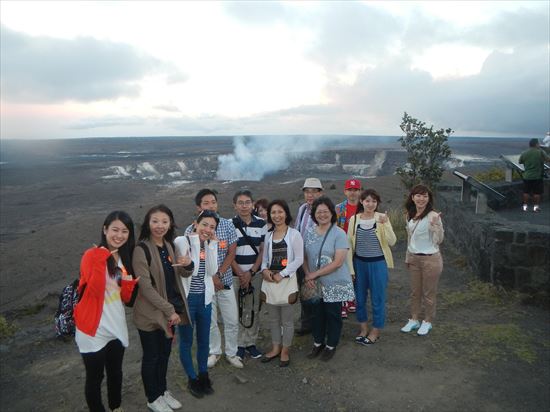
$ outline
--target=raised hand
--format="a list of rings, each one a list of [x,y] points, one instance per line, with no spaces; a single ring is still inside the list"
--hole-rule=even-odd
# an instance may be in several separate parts
[[[437,213],[435,214],[437,215],[432,216],[432,218],[430,220],[430,224],[433,226],[440,226],[441,224],[441,212]]]
[[[383,224],[387,222],[388,220],[388,215],[387,217],[388,212],[386,210],[384,213],[379,216],[379,223]]]
[[[187,266],[191,264],[192,260],[190,254],[190,250],[188,249],[185,255],[177,257],[177,263],[172,266]]]

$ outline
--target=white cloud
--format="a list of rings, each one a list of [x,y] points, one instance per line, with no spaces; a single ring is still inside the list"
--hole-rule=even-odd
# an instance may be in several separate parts
[[[539,134],[549,127],[548,112],[550,67],[548,62],[549,12],[546,2],[209,2],[2,2],[2,86],[1,137],[29,137],[35,135],[75,137],[93,135],[280,134],[399,134],[398,124],[404,111],[442,127],[453,127],[458,133]]]

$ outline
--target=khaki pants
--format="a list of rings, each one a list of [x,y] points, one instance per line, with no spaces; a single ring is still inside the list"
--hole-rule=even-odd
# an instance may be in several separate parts
[[[275,305],[267,304],[268,313],[271,331],[272,341],[273,345],[279,345],[281,344],[286,347],[290,347],[292,343],[294,332],[294,305]]]
[[[429,256],[408,255],[408,266],[411,277],[411,319],[419,319],[423,302],[425,311],[425,321],[430,322],[434,319],[436,312],[436,298],[438,282],[443,269],[443,262],[440,252]]]
[[[254,295],[254,320],[252,326],[249,328],[245,328],[239,321],[238,342],[238,347],[245,347],[256,345],[256,341],[259,333],[260,317],[260,302],[261,304],[260,296],[262,281],[262,274],[259,273],[251,278],[251,283],[254,288],[253,297]],[[238,277],[234,276],[233,279],[233,289],[235,292],[238,307],[239,301],[239,295],[240,283]]]

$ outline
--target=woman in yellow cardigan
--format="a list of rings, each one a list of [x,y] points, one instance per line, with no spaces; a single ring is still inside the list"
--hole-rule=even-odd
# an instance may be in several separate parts
[[[381,199],[376,191],[369,189],[362,192],[356,215],[351,218],[348,227],[348,236],[351,247],[348,253],[348,265],[352,274],[355,278],[357,312],[356,313],[357,320],[360,324],[360,333],[355,339],[356,343],[363,345],[375,344],[380,337],[380,332],[385,323],[385,314],[386,292],[388,280],[388,268],[393,268],[393,259],[390,247],[395,244],[396,240],[388,215],[377,212]],[[369,333],[366,303],[369,289],[370,290],[373,316],[372,327]]]

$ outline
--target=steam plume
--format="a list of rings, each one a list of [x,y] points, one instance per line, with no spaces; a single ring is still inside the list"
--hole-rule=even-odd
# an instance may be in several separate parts
[[[310,160],[314,158],[319,149],[330,142],[330,138],[306,136],[260,136],[244,137],[240,136],[233,139],[234,152],[226,155],[219,155],[218,160],[219,164],[217,174],[217,180],[243,180],[260,181],[265,176],[287,168],[293,160],[306,157]]]

